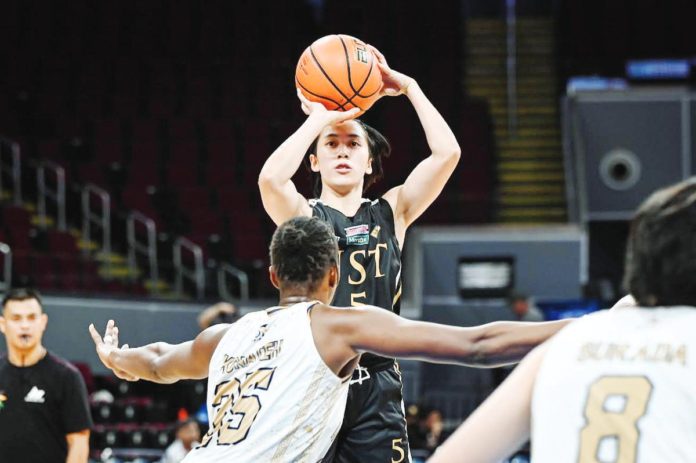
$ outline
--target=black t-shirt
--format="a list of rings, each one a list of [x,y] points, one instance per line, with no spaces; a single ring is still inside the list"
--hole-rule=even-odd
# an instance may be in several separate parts
[[[375,200],[364,200],[354,217],[347,217],[342,213],[318,200],[310,201],[314,215],[328,222],[333,228],[338,240],[340,256],[340,281],[331,305],[342,307],[348,306],[373,305],[392,311],[396,314],[400,314],[401,278],[401,252],[395,232],[393,212],[388,202],[382,198]],[[367,367],[372,367],[390,360],[371,354],[363,354],[360,365]]]
[[[45,357],[33,366],[23,368],[11,365],[6,355],[0,356],[0,461],[10,463],[64,463],[67,455],[66,434],[72,433],[91,428],[92,424],[84,381],[77,369],[66,361],[48,352]]]

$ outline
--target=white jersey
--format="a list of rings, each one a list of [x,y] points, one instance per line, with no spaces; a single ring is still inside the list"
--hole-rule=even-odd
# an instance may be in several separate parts
[[[313,303],[301,303],[285,308],[276,307],[246,315],[230,327],[221,340],[211,359],[209,370],[207,401],[210,428],[199,447],[190,452],[184,461],[188,463],[207,462],[263,463],[268,462],[319,462],[327,453],[342,423],[348,390],[348,378],[341,380],[324,363],[315,346],[310,324],[309,310]]]
[[[532,461],[536,463],[559,462],[675,463],[696,461],[696,327],[696,308],[677,307],[673,308],[627,308],[590,315],[568,326],[551,340],[535,382],[532,405]]]

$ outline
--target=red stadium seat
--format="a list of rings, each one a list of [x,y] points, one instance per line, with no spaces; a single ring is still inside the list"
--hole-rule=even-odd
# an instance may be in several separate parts
[[[121,203],[128,209],[137,210],[147,215],[155,215],[155,210],[152,204],[151,197],[143,186],[134,185],[126,188],[121,195]]]
[[[238,183],[238,174],[236,171],[236,167],[235,163],[225,159],[221,160],[212,160],[207,164],[206,169],[205,182],[209,185],[216,187],[217,186],[230,186]]]
[[[137,119],[133,121],[132,130],[132,136],[134,141],[143,142],[148,142],[153,144],[160,139],[160,126],[161,128],[160,120],[150,119]]]
[[[198,144],[193,138],[189,140],[170,140],[170,149],[169,158],[170,162],[176,162],[178,163],[185,162],[191,165],[196,165],[201,159],[201,155]]]
[[[10,232],[11,236],[20,231],[28,231],[31,226],[31,214],[25,209],[18,206],[5,206],[2,210],[2,224]]]
[[[234,141],[230,139],[231,140],[216,140],[208,142],[208,155],[207,157],[209,161],[215,161],[234,162],[236,159],[236,145]]]
[[[133,142],[131,159],[137,163],[147,162],[151,162],[153,163],[160,158],[160,146],[158,142],[154,140],[139,140]]]
[[[50,230],[46,233],[49,251],[54,254],[67,254],[71,255],[79,253],[75,239],[70,233],[54,230]]]
[[[234,119],[213,119],[205,122],[204,127],[205,137],[209,144],[214,141],[223,141],[231,143],[234,138],[235,132],[235,124]]]
[[[213,106],[213,91],[208,80],[209,79],[202,78],[198,79],[191,77],[189,80],[189,88],[186,97],[186,106],[185,113],[190,116],[202,118],[206,118],[212,116]]]
[[[137,97],[133,94],[116,94],[112,96],[113,115],[121,117],[136,117],[139,113],[139,105]]]
[[[184,162],[179,161],[179,162],[169,164],[167,168],[166,181],[168,185],[175,188],[184,187],[192,187],[198,185],[199,183],[197,167],[194,160],[189,160],[187,163],[185,159]]]
[[[168,127],[169,136],[170,140],[185,140],[189,142],[195,142],[197,139],[197,129],[194,120],[187,118],[178,118],[169,120]]]
[[[95,140],[121,140],[123,135],[122,132],[121,121],[117,119],[97,119],[94,123],[94,136]]]
[[[107,185],[105,172],[103,163],[94,162],[92,163],[78,165],[78,177],[81,183],[93,183],[103,188]]]
[[[224,224],[220,216],[209,210],[195,209],[191,209],[186,212],[186,214],[189,218],[191,226],[191,232],[199,237],[202,235],[207,235],[216,234],[220,235],[224,233]]]
[[[94,140],[95,159],[101,163],[106,163],[119,162],[123,161],[123,149],[120,140],[116,139],[102,138]]]
[[[180,209],[185,212],[189,210],[195,209],[210,210],[211,198],[210,190],[205,187],[189,187],[189,188],[178,189],[177,202]]]

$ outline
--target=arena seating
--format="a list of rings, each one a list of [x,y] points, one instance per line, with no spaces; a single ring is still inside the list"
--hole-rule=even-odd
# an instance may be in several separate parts
[[[465,99],[461,84],[463,22],[459,20],[459,1],[449,0],[391,19],[393,8],[405,13],[397,0],[375,3],[328,0],[320,14],[303,2],[273,2],[273,9],[251,0],[231,2],[124,1],[109,5],[78,0],[66,7],[50,4],[40,10],[20,0],[8,0],[0,23],[7,36],[1,45],[18,59],[0,64],[0,104],[0,133],[20,141],[25,158],[50,159],[65,167],[73,196],[79,184],[94,183],[110,192],[121,215],[135,208],[153,219],[170,240],[182,235],[203,246],[208,258],[227,261],[252,272],[263,267],[272,224],[265,215],[256,188],[256,177],[267,155],[300,124],[304,117],[294,96],[293,75],[297,57],[306,46],[321,35],[338,31],[358,36],[381,48],[394,67],[416,77],[452,126],[463,149],[462,161],[442,196],[422,219],[422,223],[468,223],[489,221],[493,182],[493,150],[488,108],[477,100]],[[88,281],[84,271],[94,271],[93,263],[66,263],[60,256],[78,256],[73,240],[49,231],[47,245],[37,249],[35,239],[27,240],[31,216],[17,208],[5,207],[2,214],[4,234],[18,252],[15,268],[20,277],[33,267],[32,279],[49,288],[71,290],[106,288],[142,293],[142,286]],[[384,132],[393,144],[393,157],[386,162],[386,180],[369,192],[373,196],[402,181],[417,162],[429,153],[416,115],[404,98],[378,103],[364,118]],[[124,248],[124,231],[114,220],[115,248]],[[418,23],[418,34],[401,34],[398,44],[392,32],[409,28]],[[302,192],[309,195],[309,184],[304,173],[296,178]],[[79,224],[78,209],[68,209],[69,222]],[[57,276],[66,269],[77,272],[77,278]],[[24,183],[31,190],[35,182],[30,179]]]
[[[148,383],[129,383],[115,379],[112,375],[102,376],[97,374],[88,388],[89,393],[102,392],[91,395],[90,407],[95,425],[91,435],[91,456],[98,460],[103,450],[107,448],[116,453],[126,456],[128,461],[139,457],[146,461],[157,461],[163,450],[172,442],[174,429],[177,420],[184,416],[193,416],[205,401],[205,381],[184,382],[173,386],[165,386]],[[83,366],[81,372],[91,378],[91,372]],[[205,433],[205,424],[200,425]]]

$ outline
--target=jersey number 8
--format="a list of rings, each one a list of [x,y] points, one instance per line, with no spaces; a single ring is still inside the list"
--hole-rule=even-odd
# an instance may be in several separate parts
[[[614,455],[609,459],[617,463],[634,463],[636,459],[639,436],[639,431],[637,424],[646,411],[653,387],[649,380],[643,376],[606,376],[598,379],[590,387],[585,409],[586,426],[581,430],[578,463],[605,461],[603,457],[600,461],[600,453],[604,455],[603,448],[610,450],[608,439],[615,438]],[[618,399],[618,406],[610,407],[610,399]]]

